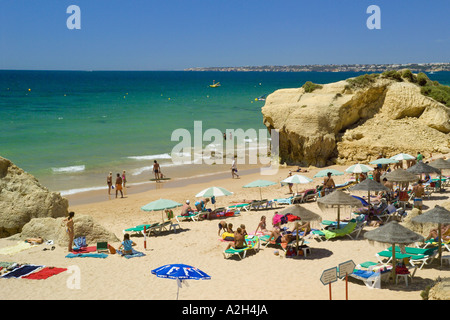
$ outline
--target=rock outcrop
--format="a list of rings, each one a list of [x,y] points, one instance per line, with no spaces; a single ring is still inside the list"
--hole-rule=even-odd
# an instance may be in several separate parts
[[[427,156],[431,153],[439,153],[446,154],[450,152],[450,108],[421,94],[419,85],[405,80],[401,82],[382,77],[378,77],[368,85],[361,87],[351,86],[348,80],[323,85],[311,92],[305,92],[305,88],[285,89],[278,90],[268,96],[262,111],[264,118],[264,123],[268,129],[278,129],[280,140],[280,156],[282,162],[294,163],[307,166],[312,165],[320,167],[333,164],[343,164],[375,160],[381,152],[387,157],[403,152],[415,155],[418,151]]]
[[[51,192],[46,188],[40,185],[37,179],[15,165],[10,161],[4,158],[0,157],[0,238],[7,237],[17,233],[21,232],[23,226],[34,218],[42,218],[47,217],[54,218],[67,216],[68,212],[68,200],[62,197],[59,193]]]
[[[17,238],[21,239],[42,237],[45,240],[52,240],[60,246],[68,246],[68,236],[63,223],[64,218],[34,218],[24,226],[21,233],[12,238]],[[87,244],[96,244],[96,242],[116,242],[120,241],[115,235],[115,234],[107,230],[102,226],[94,221],[92,217],[87,215],[74,216],[74,228],[75,238],[82,236],[86,238]]]

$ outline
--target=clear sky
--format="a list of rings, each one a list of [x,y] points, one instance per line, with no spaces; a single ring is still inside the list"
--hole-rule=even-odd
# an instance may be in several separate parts
[[[180,70],[191,67],[321,64],[391,63],[430,62],[450,62],[450,0],[210,0],[0,0],[0,69],[67,70]],[[65,24],[70,15],[66,11],[69,5],[78,5],[81,10],[81,30],[69,30]],[[381,10],[381,30],[368,30],[366,20],[372,15],[365,12],[370,5],[377,5]]]

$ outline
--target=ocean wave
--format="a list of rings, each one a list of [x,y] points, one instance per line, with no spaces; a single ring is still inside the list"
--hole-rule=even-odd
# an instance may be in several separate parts
[[[73,195],[74,194],[84,192],[100,190],[104,189],[107,190],[107,187],[103,186],[101,187],[95,187],[79,188],[60,191],[61,196]]]
[[[172,158],[170,154],[166,153],[162,154],[153,155],[135,156],[131,156],[127,157],[128,159],[141,160],[148,160],[165,159],[170,159]]]
[[[55,173],[70,173],[81,172],[85,170],[85,165],[80,165],[76,166],[72,166],[56,168],[52,168],[52,171]]]

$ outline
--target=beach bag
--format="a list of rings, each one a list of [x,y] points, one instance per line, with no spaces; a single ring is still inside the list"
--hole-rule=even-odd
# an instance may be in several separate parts
[[[75,248],[76,246],[75,250],[78,250],[84,247],[87,247],[86,240],[85,236],[82,236],[77,238],[73,241]]]
[[[108,247],[110,254],[115,254],[116,253],[116,249],[110,245],[108,243]]]

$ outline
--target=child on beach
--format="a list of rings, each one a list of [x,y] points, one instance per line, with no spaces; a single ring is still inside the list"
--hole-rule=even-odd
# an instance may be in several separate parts
[[[131,238],[127,232],[125,235],[124,233],[124,238],[122,243],[119,248],[119,250],[122,250],[122,255],[125,255],[132,254],[132,247],[137,245],[136,244],[136,243],[129,239]]]
[[[262,216],[260,220],[260,222],[257,227],[255,231],[255,236],[257,233],[259,229],[263,235],[271,234],[270,233],[270,232],[266,227],[266,216]]]
[[[244,236],[244,237],[248,235],[246,231],[245,225],[243,224],[241,224],[240,227],[242,231],[242,233]]]
[[[219,230],[218,231],[218,236],[220,236],[220,232],[222,231],[223,233],[228,232],[228,230],[227,223],[224,221],[220,221],[218,225]]]

